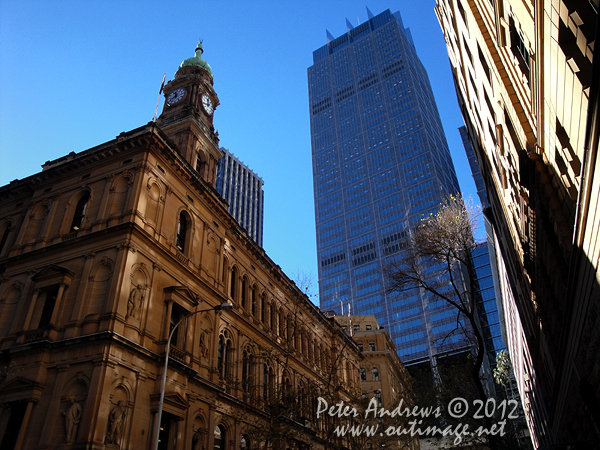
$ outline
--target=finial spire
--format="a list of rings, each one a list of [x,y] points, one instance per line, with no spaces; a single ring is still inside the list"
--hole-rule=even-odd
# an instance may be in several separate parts
[[[191,66],[201,67],[207,71],[212,75],[212,71],[209,64],[202,58],[203,50],[203,40],[199,38],[199,42],[195,50],[195,56],[185,60],[181,63],[180,67]]]

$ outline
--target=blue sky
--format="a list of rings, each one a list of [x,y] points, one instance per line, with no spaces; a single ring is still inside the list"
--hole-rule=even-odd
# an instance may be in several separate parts
[[[220,99],[214,118],[222,144],[263,178],[265,195],[264,247],[270,257],[293,279],[299,272],[317,277],[307,76],[307,69],[312,63],[312,52],[326,43],[326,28],[336,37],[347,31],[345,17],[355,26],[367,20],[366,5],[375,15],[387,9],[401,12],[405,26],[410,27],[418,53],[429,74],[463,193],[476,197],[474,185],[457,129],[462,125],[443,36],[434,13],[435,0],[356,1],[352,0],[286,1],[134,1],[0,0],[0,186],[40,171],[43,162],[93,147],[152,120],[162,75],[170,81],[182,60],[192,56],[199,37],[204,40],[204,58],[213,69],[214,87]]]

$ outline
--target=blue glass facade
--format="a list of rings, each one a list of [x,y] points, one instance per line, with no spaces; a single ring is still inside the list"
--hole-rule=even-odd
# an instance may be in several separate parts
[[[497,353],[502,350],[506,350],[506,346],[502,338],[502,332],[500,322],[499,312],[489,252],[487,242],[478,245],[474,250],[472,256],[478,284],[478,288],[476,293],[477,299],[476,305],[483,335],[485,342],[487,356],[491,367],[495,366],[495,357]]]
[[[477,189],[477,193],[483,208],[490,207],[490,204],[488,200],[487,193],[483,179],[470,138],[466,126],[461,126],[458,130],[462,140],[475,184]]]
[[[353,314],[373,314],[388,330],[404,363],[420,362],[449,349],[463,348],[466,344],[461,334],[447,337],[449,328],[456,325],[456,312],[445,304],[417,290],[396,294],[387,294],[383,270],[387,258],[404,249],[409,230],[425,216],[435,211],[445,195],[459,192],[458,182],[427,74],[416,53],[409,30],[404,28],[400,15],[387,10],[340,36],[313,52],[313,64],[308,70],[319,281],[321,309],[340,311],[340,304],[351,304]],[[428,272],[435,273],[436,267],[429,267]]]

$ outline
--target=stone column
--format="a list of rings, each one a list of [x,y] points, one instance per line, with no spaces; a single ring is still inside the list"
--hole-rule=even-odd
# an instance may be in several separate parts
[[[31,414],[32,409],[34,404],[34,402],[30,400],[27,405],[27,406],[21,425],[18,437],[13,450],[21,450],[26,448],[23,446],[27,432],[28,424]]]

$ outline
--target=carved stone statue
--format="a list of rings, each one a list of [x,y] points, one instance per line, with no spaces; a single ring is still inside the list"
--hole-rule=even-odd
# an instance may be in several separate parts
[[[133,286],[128,299],[127,310],[127,316],[137,318],[138,312],[142,305],[143,299],[143,292],[142,285]]]
[[[209,349],[208,348],[208,343],[207,345],[208,338],[205,331],[200,336],[200,341],[199,345],[200,349],[200,353],[203,358],[207,358],[208,356]]]
[[[192,437],[192,444],[191,449],[194,450],[204,450],[203,439],[202,433],[200,428],[198,428]]]
[[[108,444],[114,444],[118,445],[121,435],[122,427],[125,420],[126,412],[122,401],[119,401],[116,406],[114,406],[110,412],[109,417],[109,421],[108,430],[105,441]]]
[[[77,434],[78,428],[81,418],[82,409],[79,403],[75,402],[75,399],[72,395],[69,400],[71,404],[67,410],[62,413],[65,417],[66,442],[71,442],[75,440]]]

